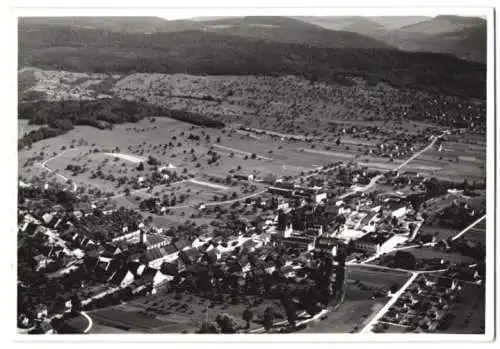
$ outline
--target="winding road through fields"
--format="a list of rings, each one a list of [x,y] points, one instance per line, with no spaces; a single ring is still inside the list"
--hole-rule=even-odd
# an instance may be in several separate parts
[[[413,155],[408,159],[394,168],[392,171],[398,171],[400,170],[414,160],[430,149],[434,146],[437,140],[444,136],[444,133],[438,136],[434,136],[430,144]],[[344,194],[339,197],[339,199],[343,199],[349,196],[359,192],[364,192],[372,188],[376,185],[378,180],[384,177],[384,174],[379,174],[371,179],[367,185],[363,187],[358,187],[354,189],[350,192]]]
[[[37,163],[41,168],[51,173],[55,173],[55,175],[66,182],[70,180],[69,178],[61,174],[56,172],[52,169],[47,166],[48,162],[49,162],[59,157],[68,152],[73,151],[79,149],[77,148],[71,148],[73,149],[68,149],[40,163]],[[73,190],[76,191],[78,187],[74,182],[73,185]]]

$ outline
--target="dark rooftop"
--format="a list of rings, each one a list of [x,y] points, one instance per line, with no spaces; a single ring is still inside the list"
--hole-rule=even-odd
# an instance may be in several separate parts
[[[387,240],[393,236],[392,234],[386,233],[371,233],[364,236],[357,240],[357,242],[364,243],[381,244],[387,241]]]

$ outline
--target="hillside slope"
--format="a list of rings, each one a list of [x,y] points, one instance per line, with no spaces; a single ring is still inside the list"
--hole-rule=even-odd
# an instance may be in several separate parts
[[[401,27],[399,30],[403,32],[410,32],[424,34],[437,34],[446,33],[463,29],[465,28],[477,26],[481,25],[486,26],[486,20],[476,17],[466,17],[446,15],[442,15],[422,22],[407,26]]]
[[[203,74],[216,75],[298,75],[314,80],[336,81],[344,75],[362,76],[377,81],[384,81],[394,85],[450,94],[483,98],[485,94],[485,66],[478,64],[471,64],[449,56],[424,53],[408,53],[394,50],[356,49],[337,49],[282,43],[238,37],[210,32],[190,31],[145,35],[141,34],[113,33],[98,30],[67,27],[24,28],[19,26],[19,67],[33,66],[48,69],[108,73],[124,73],[143,72]]]
[[[190,29],[195,29],[199,26],[187,20],[180,20],[168,21],[162,18],[156,17],[21,17],[18,22],[19,26],[24,27],[31,27],[31,28],[51,26],[62,26],[86,29],[95,29],[115,32],[136,33],[150,33],[174,31],[178,31]]]
[[[352,32],[338,31],[331,31],[315,25],[286,17],[263,16],[261,17],[235,17],[219,19],[194,21],[190,20],[176,20],[168,21],[160,18],[150,17],[75,17],[53,18],[20,18],[19,23],[20,28],[29,29],[49,27],[68,27],[80,29],[93,29],[119,33],[155,33],[178,32],[189,30],[207,31],[225,35],[229,35],[255,39],[260,39],[285,43],[291,43],[336,48],[391,48],[390,46],[375,39]]]
[[[402,45],[399,47],[404,50],[415,50],[415,48],[420,51],[446,53],[451,54],[466,60],[481,62],[486,63],[487,41],[487,34],[485,26],[480,25],[446,33],[437,34],[414,40],[410,44]]]
[[[368,36],[404,51],[444,53],[453,55],[462,59],[479,62],[486,62],[486,22],[483,18],[440,15],[433,18],[404,16],[400,17],[391,16],[383,17],[354,17],[350,16],[342,17],[327,16],[323,17],[295,17],[301,20],[329,29],[349,31]]]
[[[384,26],[368,17],[356,16],[303,16],[301,17],[294,17],[294,18],[304,22],[316,25],[322,27],[326,29],[335,30],[349,31],[364,34],[371,31],[376,30],[385,30],[385,26]]]

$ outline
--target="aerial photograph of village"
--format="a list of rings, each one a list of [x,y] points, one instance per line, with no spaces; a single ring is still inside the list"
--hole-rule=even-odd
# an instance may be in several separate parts
[[[439,14],[431,16],[265,16],[168,18],[158,17],[18,17],[18,44],[17,318],[17,334],[289,334],[293,333],[368,334],[485,334],[486,266],[486,70],[486,17]]]

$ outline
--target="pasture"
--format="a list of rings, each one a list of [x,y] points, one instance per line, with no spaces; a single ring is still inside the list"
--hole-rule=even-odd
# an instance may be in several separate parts
[[[448,253],[434,248],[428,247],[424,247],[420,248],[416,247],[417,248],[413,248],[404,250],[405,252],[409,252],[414,256],[417,261],[424,259],[435,259],[433,258],[441,259],[447,262],[454,263],[473,263],[474,259],[470,257],[466,256],[459,253]],[[388,255],[393,255],[397,252],[393,252]]]
[[[323,317],[323,319],[315,322],[309,323],[307,328],[302,333],[355,333],[360,331],[375,315],[383,306],[386,303],[380,299],[376,300],[364,299],[366,300],[349,300],[349,290],[346,294],[346,299],[335,309]]]
[[[372,285],[378,287],[384,286],[390,288],[393,284],[402,285],[409,279],[410,275],[409,273],[403,271],[389,270],[363,265],[348,265],[346,269],[347,271],[346,275],[348,280],[355,281],[357,280],[362,282],[364,284]]]

